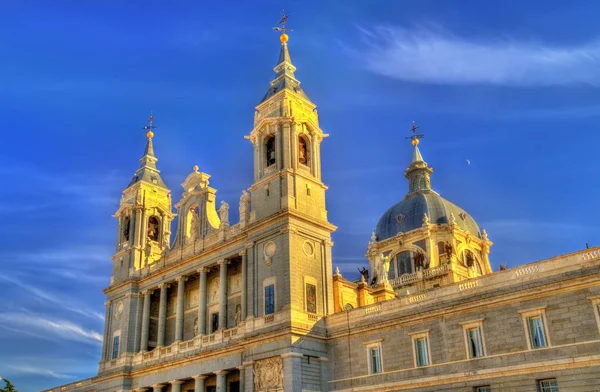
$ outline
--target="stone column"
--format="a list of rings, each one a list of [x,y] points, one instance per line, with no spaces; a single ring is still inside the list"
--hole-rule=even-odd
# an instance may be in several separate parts
[[[291,165],[293,169],[297,169],[298,165],[298,134],[297,125],[298,124],[294,123],[291,126],[290,130],[291,136],[290,134],[291,142],[291,155],[292,165]]]
[[[239,372],[239,389],[241,392],[245,392],[245,368],[246,367],[242,366],[237,367],[237,368]]]
[[[178,286],[177,302],[176,317],[176,335],[175,340],[178,342],[183,340],[184,322],[184,308],[185,286],[185,282],[187,279],[187,277],[182,276],[177,278]]]
[[[118,252],[121,248],[121,243],[122,229],[123,217],[119,217],[118,220],[117,239],[116,248]]]
[[[284,391],[289,392],[301,392],[302,388],[302,377],[301,360],[303,356],[302,354],[293,352],[280,355],[283,359],[283,381]]]
[[[219,303],[219,329],[227,329],[227,266],[229,263],[229,261],[224,259],[219,261],[218,263],[220,267],[220,288]]]
[[[242,258],[241,265],[241,272],[242,276],[241,278],[242,282],[241,286],[241,321],[245,321],[247,313],[247,250],[245,249],[239,254]]]
[[[163,389],[164,384],[155,384],[151,386],[153,388],[153,392],[162,392],[162,387]]]
[[[201,268],[197,271],[200,273],[198,304],[198,335],[206,335],[206,324],[207,302],[207,274],[209,270],[208,268]]]
[[[158,322],[158,326],[157,347],[162,347],[165,343],[166,322],[167,304],[167,292],[169,285],[166,283],[162,283],[159,285],[160,291],[159,316]]]
[[[150,310],[152,290],[145,290],[143,293],[144,297],[144,301],[143,308],[141,329],[140,348],[140,352],[146,352],[148,349],[149,324],[150,320]]]
[[[328,390],[328,379],[327,364],[328,358],[324,357],[321,357],[317,359],[321,362],[320,371],[320,379],[321,391],[323,392],[327,392]]]
[[[110,345],[110,338],[109,333],[110,335],[110,326],[111,312],[110,314],[111,306],[111,301],[109,300],[105,302],[106,311],[105,312],[105,318],[104,337],[103,342],[104,346],[103,349],[102,360],[106,361],[110,358],[108,354]]]
[[[243,362],[243,366],[249,370],[245,371],[244,372],[244,385],[248,385],[247,390],[254,391],[253,367],[253,361],[249,361],[247,362]],[[241,392],[245,392],[245,390],[241,388],[240,389]],[[240,379],[241,381],[242,374],[241,372],[240,375]],[[242,385],[241,382],[240,385]]]
[[[135,294],[136,298],[137,298],[136,313],[135,329],[134,336],[134,342],[133,353],[136,353],[140,351],[140,347],[141,337],[142,326],[143,306],[144,298],[142,293]]]
[[[181,385],[185,382],[181,380],[175,380],[173,381],[169,381],[169,382],[171,385],[171,392],[181,392]]]
[[[192,378],[196,381],[195,382],[194,392],[205,392],[205,379],[208,377],[203,375],[197,375],[199,376],[195,376]]]
[[[135,231],[133,240],[133,246],[139,246],[141,243],[141,239],[140,241],[141,235],[142,226],[141,224],[142,218],[142,214],[140,209],[136,209],[135,212],[135,223],[134,221]],[[130,238],[132,237],[130,232]]]
[[[227,389],[226,376],[228,373],[228,371],[222,371],[224,370],[219,371],[215,371],[217,384],[216,392],[227,392]]]
[[[309,151],[311,159],[311,172],[314,177],[318,178],[317,171],[318,173],[318,164],[316,155],[317,147],[317,134],[312,134],[310,140],[311,142],[310,151]]]

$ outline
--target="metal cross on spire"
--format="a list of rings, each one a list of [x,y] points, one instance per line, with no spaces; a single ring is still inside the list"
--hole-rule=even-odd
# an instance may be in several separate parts
[[[411,130],[409,131],[413,132],[413,135],[409,137],[406,137],[406,139],[411,139],[412,141],[413,146],[417,146],[419,143],[419,139],[420,139],[424,138],[424,134],[418,134],[416,133],[419,126],[413,120]]]
[[[273,30],[278,31],[279,31],[283,34],[287,34],[287,32],[292,32],[293,30],[287,28],[286,26],[287,20],[289,16],[285,14],[285,10],[283,10],[281,19],[279,23],[282,26],[280,27],[273,27]]]
[[[148,120],[148,125],[144,126],[143,129],[147,131],[147,135],[149,139],[152,139],[154,135],[154,134],[153,130],[158,127],[154,125],[153,122],[154,118],[153,113],[152,111]]]

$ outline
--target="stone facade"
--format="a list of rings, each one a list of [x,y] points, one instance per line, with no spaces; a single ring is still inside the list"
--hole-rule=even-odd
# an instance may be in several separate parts
[[[600,249],[596,248],[493,273],[488,258],[491,241],[473,224],[463,227],[451,211],[447,221],[431,222],[427,213],[417,228],[378,240],[375,235],[367,249],[371,277],[351,282],[333,269],[331,233],[336,229],[327,219],[324,184],[321,177],[320,143],[327,135],[320,129],[316,107],[301,89],[284,39],[270,90],[256,109],[253,129],[248,136],[254,150],[254,184],[240,195],[240,222],[230,223],[228,204],[218,202],[217,191],[209,186],[209,176],[196,166],[184,182],[181,199],[175,205],[179,222],[171,245],[172,194],[159,176],[150,131],[141,166],[125,191],[116,215],[118,228],[111,283],[104,291],[107,297],[104,339],[98,376],[48,390],[112,392],[126,391],[181,392],[196,391],[472,391],[488,385],[492,391],[537,391],[539,382],[557,383],[561,391],[600,391]],[[419,182],[411,183],[412,194],[428,193],[430,169],[419,154],[417,143],[407,178],[416,170]]]

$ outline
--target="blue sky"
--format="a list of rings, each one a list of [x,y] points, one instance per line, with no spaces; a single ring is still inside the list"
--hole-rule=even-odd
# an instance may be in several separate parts
[[[108,285],[116,228],[115,213],[121,192],[136,169],[146,141],[142,127],[152,109],[156,117],[155,147],[159,167],[176,200],[182,195],[180,185],[195,164],[210,175],[218,197],[236,206],[241,191],[252,183],[252,145],[242,137],[252,129],[254,108],[267,90],[279,49],[277,34],[271,30],[284,6],[290,15],[290,52],[304,89],[319,108],[321,127],[332,136],[322,143],[323,177],[328,187],[329,220],[340,228],[334,233],[334,264],[350,277],[363,264],[367,241],[381,214],[405,195],[407,184],[403,174],[412,152],[405,138],[414,119],[426,136],[420,148],[426,161],[434,168],[433,189],[469,212],[495,243],[490,256],[495,270],[501,263],[515,266],[598,244],[600,212],[595,198],[600,186],[596,160],[600,115],[600,3],[593,1],[332,1],[196,2],[172,1],[3,1],[0,19],[0,105],[2,145],[0,152],[0,247],[2,299],[0,314],[0,376],[11,379],[21,391],[39,390],[96,374],[105,312],[102,289]]]

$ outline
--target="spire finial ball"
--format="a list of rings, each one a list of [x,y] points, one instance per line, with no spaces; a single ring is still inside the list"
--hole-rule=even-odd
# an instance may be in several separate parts
[[[416,147],[417,145],[418,147],[419,142],[420,141],[416,138],[413,138],[412,143],[412,145]]]
[[[287,43],[289,39],[288,35],[284,33],[282,35],[281,33],[280,39],[281,43]]]
[[[148,139],[152,139],[154,137],[154,133],[152,131],[148,131],[147,133],[147,137]]]

